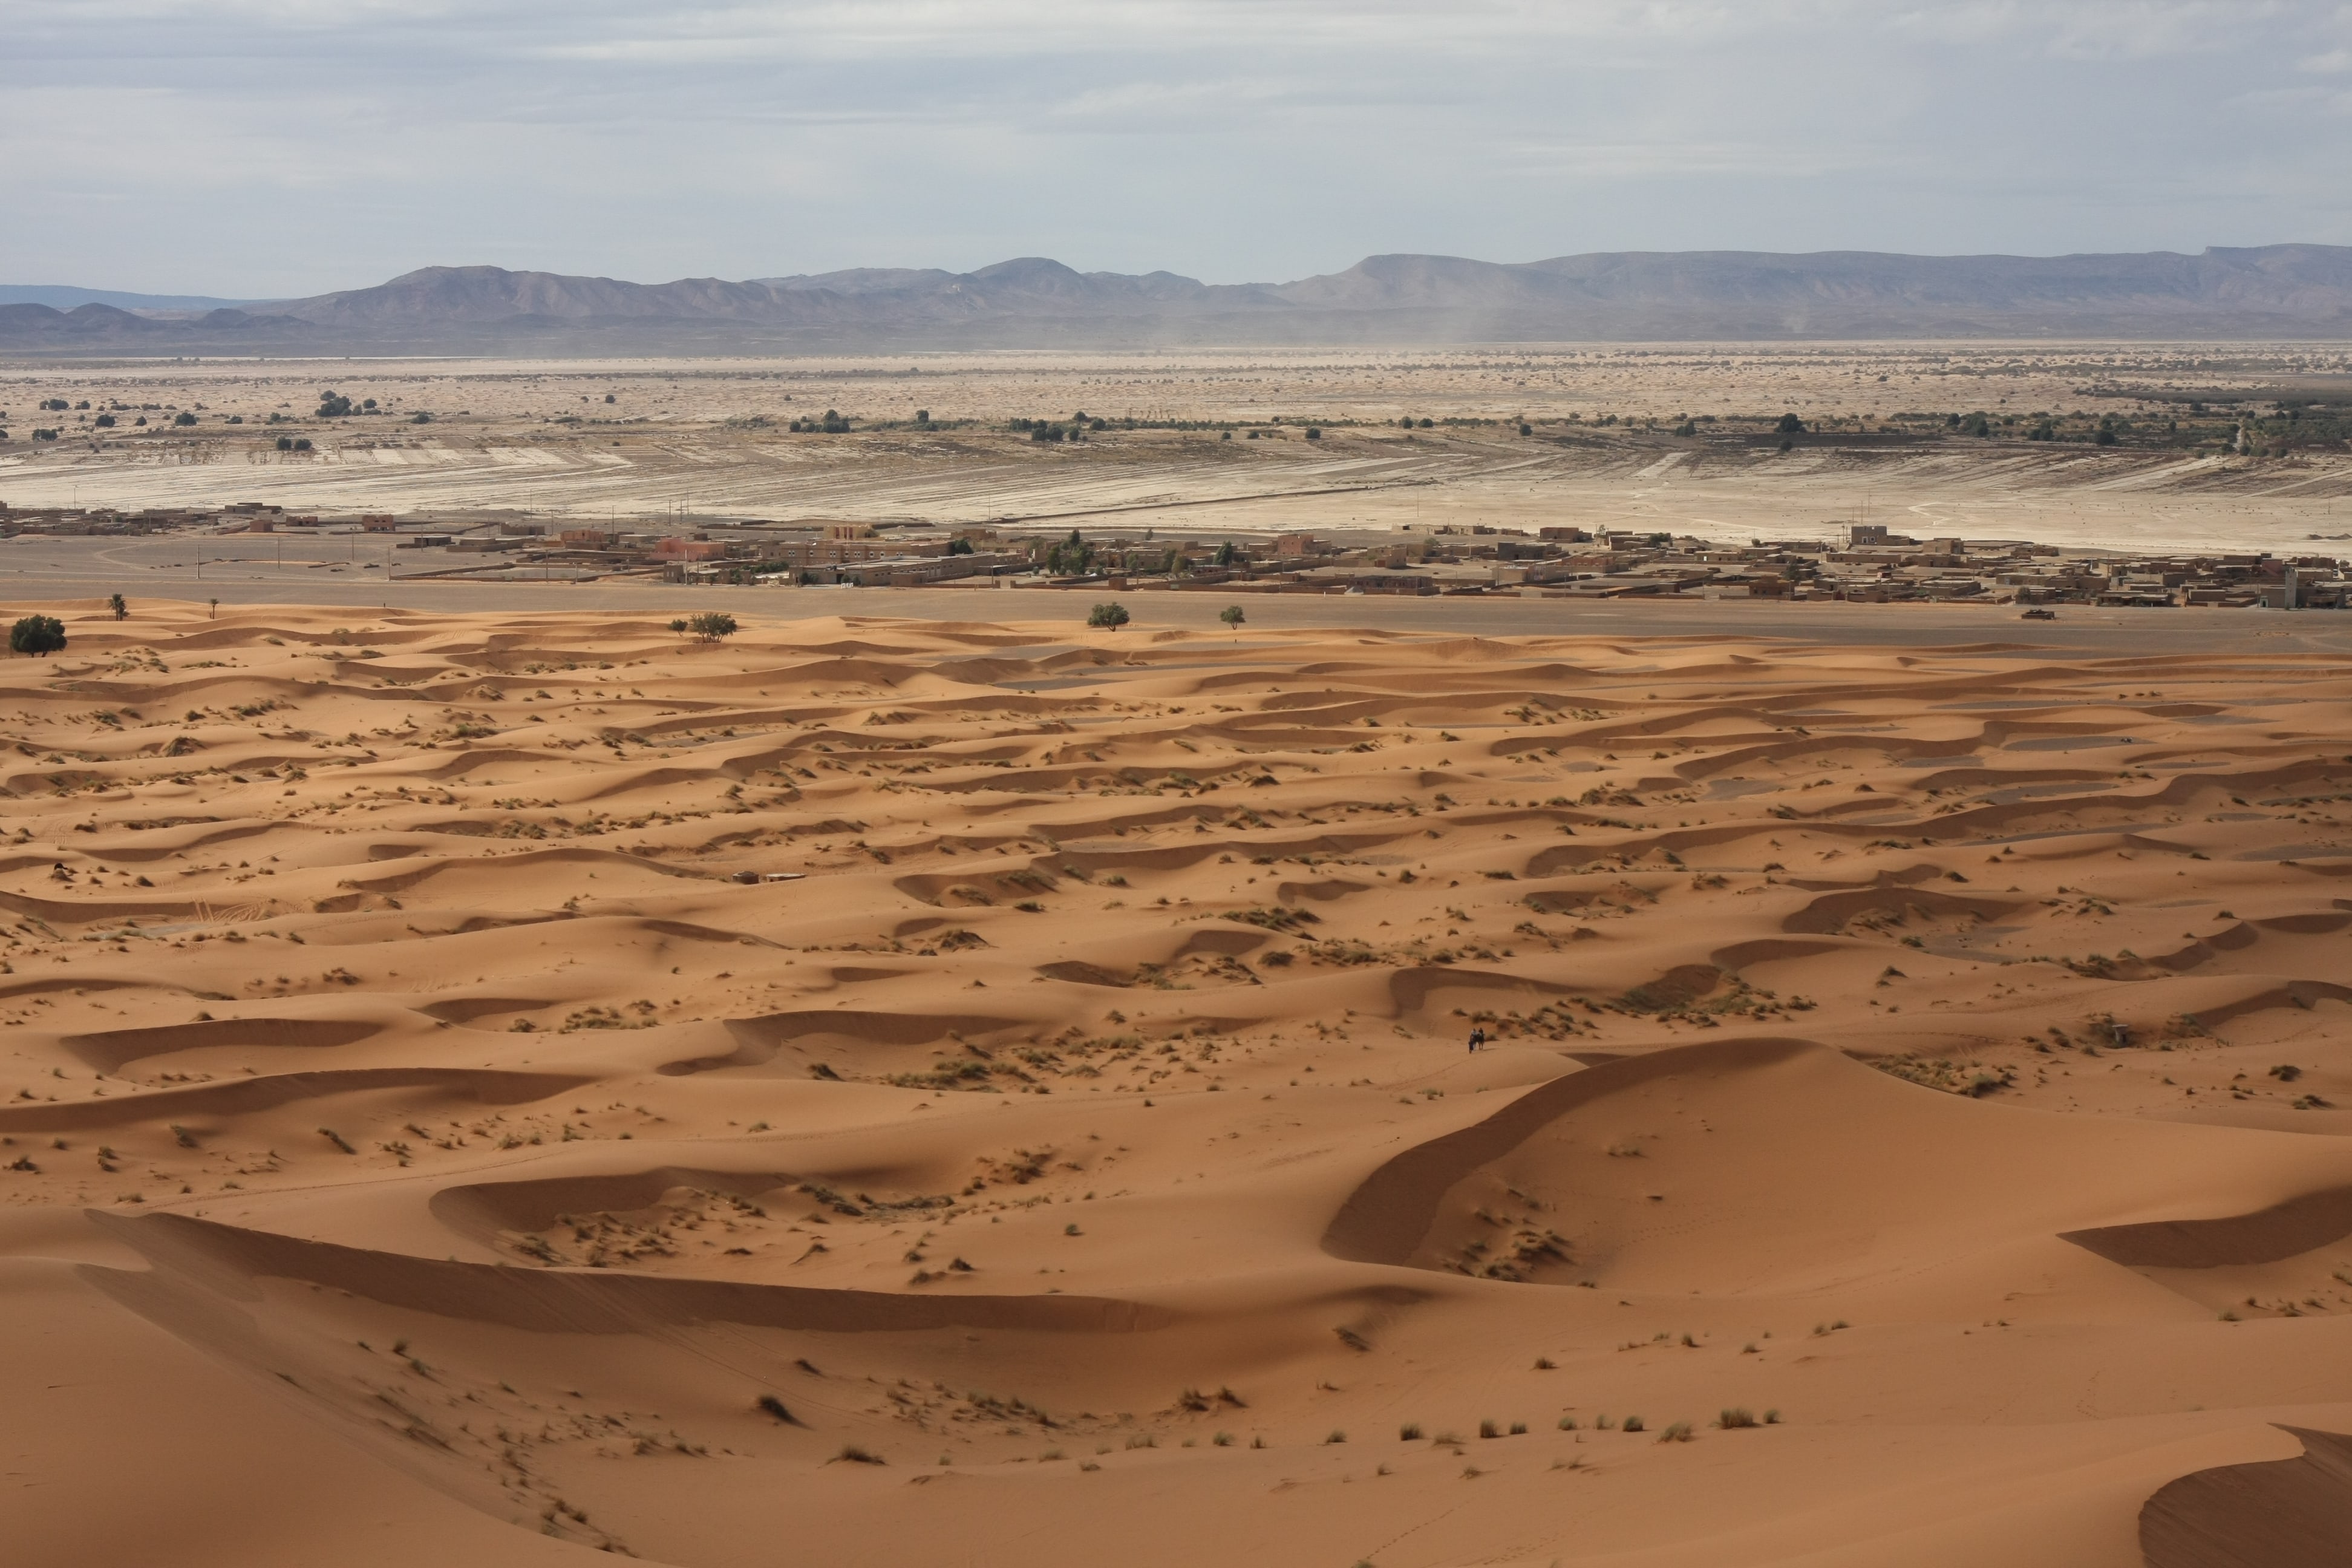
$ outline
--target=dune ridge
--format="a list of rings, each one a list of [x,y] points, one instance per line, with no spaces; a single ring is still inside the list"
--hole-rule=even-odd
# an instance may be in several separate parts
[[[2203,1469],[2168,1484],[2151,1498],[2140,1515],[2140,1542],[2149,1568],[2300,1568],[2342,1561],[2345,1515],[2352,1511],[2352,1438],[2342,1434],[2284,1426],[2305,1448],[2301,1458]]]

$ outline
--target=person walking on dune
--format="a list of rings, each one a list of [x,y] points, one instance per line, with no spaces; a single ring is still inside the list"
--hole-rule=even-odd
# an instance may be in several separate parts
[[[1487,1037],[1482,1026],[1474,1027],[1469,1037],[1468,1049],[1472,1054],[1481,1049]]]

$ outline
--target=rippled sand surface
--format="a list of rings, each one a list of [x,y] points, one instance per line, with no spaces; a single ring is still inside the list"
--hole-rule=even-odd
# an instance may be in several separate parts
[[[2216,1539],[2284,1563],[2338,1562],[2352,1426],[2352,850],[2347,659],[2276,653],[2105,659],[1993,645],[1897,650],[1744,638],[1444,638],[1370,631],[1078,633],[1067,625],[758,620],[715,646],[624,615],[475,616],[158,604],[124,620],[68,605],[68,652],[3,666],[0,1005],[0,1386],[10,1533],[28,1563],[558,1563],[600,1549],[693,1568],[778,1561],[1093,1564],[2213,1563]]]

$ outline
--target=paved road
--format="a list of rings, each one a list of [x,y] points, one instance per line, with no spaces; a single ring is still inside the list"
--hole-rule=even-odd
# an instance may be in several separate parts
[[[399,555],[362,537],[237,536],[205,539],[201,577],[193,538],[88,539],[29,536],[0,542],[0,608],[110,595],[231,604],[309,604],[437,610],[628,612],[676,616],[713,608],[764,616],[881,616],[947,620],[1083,622],[1088,607],[1109,593],[992,587],[909,589],[686,587],[639,584],[428,583],[398,581]],[[1133,628],[1213,629],[1224,605],[1242,602],[1253,629],[1363,627],[1429,635],[1737,636],[1864,647],[1944,647],[2000,642],[2109,657],[2222,651],[2352,653],[2352,614],[2188,608],[2156,610],[2062,608],[2057,622],[2021,622],[2014,607],[1908,605],[1792,604],[1739,600],[1675,602],[1255,595],[1147,591],[1116,595],[1133,615]]]

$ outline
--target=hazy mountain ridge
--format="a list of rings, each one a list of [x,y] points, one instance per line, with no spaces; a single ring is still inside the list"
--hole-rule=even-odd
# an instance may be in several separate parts
[[[2123,255],[1917,257],[1885,253],[1625,252],[1569,256],[1511,265],[1424,254],[1373,256],[1341,272],[1276,284],[1213,285],[1171,273],[1083,273],[1046,258],[1018,258],[961,274],[933,268],[876,268],[733,281],[704,278],[657,284],[478,266],[424,268],[373,287],[194,315],[138,314],[93,301],[63,311],[40,303],[0,304],[0,347],[37,353],[112,348],[222,353],[368,350],[607,352],[1483,342],[1942,337],[2352,337],[2352,247],[2284,246]]]
[[[222,308],[240,308],[254,302],[247,300],[230,300],[205,296],[156,295],[62,285],[22,285],[0,284],[0,306],[28,304],[44,305],[63,312],[90,302],[133,311],[201,312]]]

